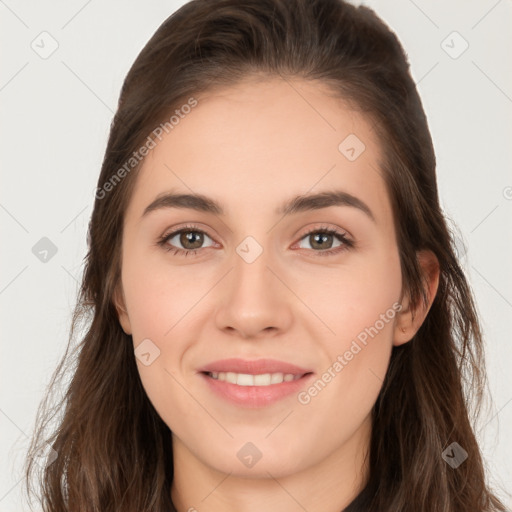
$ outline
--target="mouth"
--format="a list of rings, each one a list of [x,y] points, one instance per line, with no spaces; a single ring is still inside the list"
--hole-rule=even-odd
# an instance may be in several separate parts
[[[259,386],[264,387],[298,380],[313,372],[309,372],[298,374],[286,373],[278,372],[274,373],[254,374],[230,372],[217,372],[201,372],[211,378],[218,381],[225,382],[239,386]]]
[[[244,361],[231,359],[216,362],[206,367],[201,368],[197,373],[205,383],[208,394],[219,398],[225,403],[239,407],[260,409],[286,399],[290,399],[308,385],[315,372],[281,361],[273,360]]]
[[[232,374],[235,374],[237,381],[228,381],[236,384],[238,380],[238,376],[242,376],[239,385],[255,385],[253,384],[244,384],[250,381],[250,377],[261,375],[269,375],[272,383],[272,375],[277,380],[279,375],[283,375],[285,381],[292,380],[296,377],[299,378],[304,375],[313,371],[308,368],[304,368],[282,360],[266,358],[267,359],[255,359],[249,360],[238,358],[229,358],[215,361],[200,368],[196,371],[209,374],[213,378],[221,380],[225,380],[227,375],[229,379],[234,379]],[[262,378],[262,382],[268,381]]]

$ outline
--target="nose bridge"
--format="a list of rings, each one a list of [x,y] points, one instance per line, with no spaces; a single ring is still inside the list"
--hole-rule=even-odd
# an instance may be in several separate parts
[[[251,298],[253,295],[255,300],[268,299],[271,291],[276,292],[274,289],[276,283],[272,283],[272,273],[268,267],[272,267],[272,252],[269,247],[269,243],[260,243],[252,236],[248,236],[235,248],[233,276],[234,294],[241,294],[243,299]]]
[[[219,328],[223,329],[230,328],[235,329],[241,337],[256,336],[259,332],[271,327],[280,330],[286,327],[291,320],[291,316],[288,292],[282,282],[274,274],[279,272],[276,268],[278,258],[274,257],[271,249],[261,244],[253,237],[246,237],[235,249],[232,260],[232,269],[230,273],[229,282],[223,289],[216,320]]]

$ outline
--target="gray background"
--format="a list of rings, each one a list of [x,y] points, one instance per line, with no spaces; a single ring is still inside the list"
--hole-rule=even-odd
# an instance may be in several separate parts
[[[2,185],[0,192],[0,225],[2,241],[2,261],[0,279],[1,348],[0,397],[0,511],[18,512],[29,508],[21,500],[21,462],[43,392],[65,348],[86,246],[86,232],[109,127],[123,80],[134,58],[161,23],[185,1],[33,1],[0,0],[0,45],[3,50],[0,82]],[[510,65],[512,0],[452,0],[448,2],[401,1],[367,1],[398,35],[410,58],[413,77],[417,83],[429,121],[438,159],[438,182],[444,211],[459,229],[463,261],[476,296],[486,338],[490,390],[493,397],[477,430],[492,483],[512,491],[512,388],[511,383],[512,255],[512,175],[511,171],[512,69]],[[54,255],[43,240],[46,236],[58,250]]]

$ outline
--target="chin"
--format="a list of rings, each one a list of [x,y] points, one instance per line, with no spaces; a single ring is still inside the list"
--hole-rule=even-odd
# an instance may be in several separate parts
[[[235,477],[246,478],[269,478],[269,474],[276,478],[287,476],[302,470],[301,460],[304,456],[303,448],[297,447],[297,454],[292,453],[288,450],[283,450],[283,445],[272,447],[267,439],[267,443],[257,441],[253,443],[249,441],[243,442],[237,441],[233,450],[229,449],[223,450],[216,457],[210,449],[203,459],[204,463],[208,465],[217,471],[228,474]]]

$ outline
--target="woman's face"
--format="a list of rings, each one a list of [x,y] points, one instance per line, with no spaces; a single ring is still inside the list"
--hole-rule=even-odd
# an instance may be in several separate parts
[[[175,457],[234,475],[259,477],[288,475],[329,460],[353,464],[369,441],[371,409],[381,389],[393,344],[401,343],[398,326],[401,273],[390,202],[379,167],[380,147],[369,121],[329,95],[320,83],[276,80],[252,81],[197,97],[198,104],[147,154],[125,216],[122,253],[122,291],[120,320],[124,330],[132,335],[141,379],[150,401],[172,431]],[[177,199],[170,195],[202,196]]]

